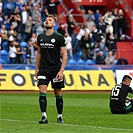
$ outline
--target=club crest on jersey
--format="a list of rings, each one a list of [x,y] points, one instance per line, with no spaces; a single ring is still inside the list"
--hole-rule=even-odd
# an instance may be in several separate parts
[[[51,42],[54,43],[55,41],[54,37],[52,40],[51,38]]]

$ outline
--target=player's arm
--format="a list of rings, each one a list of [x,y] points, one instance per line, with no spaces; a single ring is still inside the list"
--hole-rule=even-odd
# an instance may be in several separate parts
[[[66,47],[61,47],[62,60],[62,65],[60,70],[63,70],[64,71],[66,65],[67,59],[67,54]]]
[[[61,47],[61,51],[62,59],[62,64],[60,70],[57,75],[56,78],[58,78],[58,80],[61,80],[63,77],[63,73],[66,65],[67,59],[67,54],[66,47]]]
[[[37,75],[40,63],[41,55],[40,51],[40,47],[38,47],[38,51],[36,57],[36,62],[35,75],[37,78]]]
[[[133,98],[131,98],[127,96],[126,99],[129,100],[133,100]]]
[[[128,96],[127,95],[126,100],[133,100],[133,98],[131,98]],[[130,86],[129,89],[130,87],[130,93],[133,94],[133,90]]]

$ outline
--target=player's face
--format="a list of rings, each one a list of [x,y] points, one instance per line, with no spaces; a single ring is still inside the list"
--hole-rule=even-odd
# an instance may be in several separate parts
[[[55,20],[51,17],[47,17],[45,21],[45,27],[46,29],[50,29],[54,27],[55,25]]]

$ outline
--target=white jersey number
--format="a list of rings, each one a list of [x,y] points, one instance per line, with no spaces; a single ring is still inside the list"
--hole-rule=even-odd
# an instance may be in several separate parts
[[[117,97],[119,94],[121,86],[115,86],[112,90],[111,96],[113,96]]]

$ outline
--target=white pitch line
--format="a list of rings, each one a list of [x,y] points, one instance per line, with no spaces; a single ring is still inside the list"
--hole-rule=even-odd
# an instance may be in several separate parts
[[[94,126],[89,126],[85,125],[87,126],[81,125],[69,124],[65,124],[51,123],[47,123],[53,125],[67,126],[72,127],[76,127],[89,128],[97,129],[101,129],[108,130],[106,129],[110,130],[114,130],[117,131],[115,130],[122,131],[133,131],[133,129],[129,129],[119,128],[110,128],[106,127]],[[32,123],[37,124],[37,121],[23,121],[19,120],[5,119],[0,119],[0,121],[5,121],[14,122],[27,123]]]

